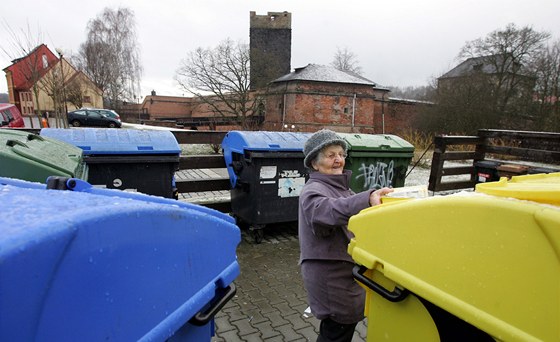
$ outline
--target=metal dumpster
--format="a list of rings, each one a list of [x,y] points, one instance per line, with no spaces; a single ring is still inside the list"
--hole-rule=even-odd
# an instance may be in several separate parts
[[[82,157],[82,150],[70,144],[32,133],[7,129],[2,129],[0,132],[0,177],[7,177],[20,179],[29,181],[45,183],[48,176],[57,176],[74,177],[82,179],[86,179],[88,175],[88,168]]]
[[[47,185],[0,177],[0,201],[2,208],[0,221],[0,341],[106,341],[210,341],[214,331],[214,315],[235,293],[234,279],[240,274],[235,251],[241,234],[232,218],[214,210],[165,198],[106,189],[97,189],[79,179],[49,178]]]
[[[231,184],[231,200],[232,212],[241,225],[248,224],[254,235],[256,241],[260,242],[263,237],[263,229],[266,224],[297,221],[299,195],[308,177],[307,171],[303,164],[303,145],[311,134],[306,133],[276,132],[230,131],[225,136],[222,143],[223,152]]]
[[[51,137],[66,142],[82,149],[85,161],[89,167],[88,182],[94,185],[114,189],[141,192],[147,194],[169,198],[176,198],[177,194],[174,185],[174,174],[178,167],[181,150],[174,136],[170,131],[162,130],[146,130],[124,129],[90,128],[68,129],[45,128],[41,130],[41,136]]]
[[[367,340],[411,341],[555,341],[560,339],[558,324],[560,320],[560,229],[560,173],[544,175],[514,176],[509,182],[505,177],[497,182],[476,184],[476,192],[409,200],[389,203],[367,209],[350,219],[349,228],[355,235],[347,249],[356,262],[355,277],[367,287],[366,314],[368,318]]]
[[[352,170],[352,177],[350,183],[350,188],[355,192],[359,192],[370,189],[378,189],[384,187],[400,187],[404,186],[406,173],[411,160],[414,154],[414,146],[398,136],[384,134],[380,135],[364,134],[336,133],[348,143],[348,154],[346,161],[345,169]]]
[[[474,170],[476,178],[476,182],[479,183],[499,181],[500,177],[498,173],[498,168],[502,163],[502,162],[490,160],[481,160],[474,162]]]

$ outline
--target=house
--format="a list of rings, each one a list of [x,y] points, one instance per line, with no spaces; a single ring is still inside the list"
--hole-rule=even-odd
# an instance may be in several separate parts
[[[536,79],[526,73],[523,66],[519,63],[511,56],[500,54],[496,55],[492,55],[476,57],[472,57],[467,59],[446,73],[438,78],[438,87],[448,88],[454,86],[457,82],[461,82],[468,78],[476,78],[488,80],[492,84],[500,83],[501,86],[510,87],[520,84],[524,85],[526,90],[531,91]]]
[[[15,104],[24,116],[30,116],[35,114],[37,110],[41,113],[63,111],[70,111],[80,107],[103,107],[102,91],[84,74],[76,69],[61,55],[58,59],[44,43],[34,49],[26,56],[13,60],[11,65],[3,69],[5,73],[8,86],[9,102]]]
[[[275,130],[314,131],[321,128],[329,128],[341,132],[355,132],[368,133],[381,132],[381,114],[384,110],[385,102],[388,98],[389,89],[380,86],[374,82],[354,73],[340,71],[333,67],[314,64],[309,64],[271,82],[268,86],[266,93],[266,104],[264,129]]]

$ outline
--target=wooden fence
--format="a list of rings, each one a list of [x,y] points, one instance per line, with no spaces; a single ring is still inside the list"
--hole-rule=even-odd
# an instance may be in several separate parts
[[[230,190],[231,186],[229,178],[214,179],[179,180],[175,182],[179,193],[196,193],[201,192]],[[225,161],[222,154],[214,154],[210,155],[180,155],[179,170],[216,169],[226,168]],[[172,131],[179,144],[203,144],[220,145],[224,137],[227,132],[213,131],[188,131],[174,130]],[[227,201],[221,201],[219,202],[206,202],[201,204],[223,212],[231,212],[231,202]]]
[[[477,176],[475,168],[476,163],[485,160],[492,160],[510,163],[514,165],[523,165],[527,162],[543,163],[556,165],[549,169],[553,171],[560,170],[560,133],[483,129],[478,131],[477,136],[435,136],[434,141],[434,150],[431,167],[428,189],[433,192],[473,188],[477,182]],[[444,177],[466,175],[467,180],[446,181]],[[445,162],[462,162],[465,166],[448,166]]]

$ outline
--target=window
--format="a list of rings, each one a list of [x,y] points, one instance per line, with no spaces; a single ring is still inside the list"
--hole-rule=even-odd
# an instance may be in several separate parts
[[[3,113],[8,119],[7,121],[11,121],[15,119],[14,118],[10,111],[11,110],[4,110]]]
[[[83,96],[83,102],[86,103],[92,103],[91,100],[91,96]]]
[[[47,54],[43,54],[42,57],[42,61],[43,67],[44,69],[48,68],[49,65],[47,56],[45,55]]]

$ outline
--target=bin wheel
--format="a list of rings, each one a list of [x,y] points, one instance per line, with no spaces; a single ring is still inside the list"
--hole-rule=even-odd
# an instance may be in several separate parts
[[[241,229],[248,229],[250,228],[248,223],[247,222],[243,220],[239,217],[237,215],[233,214],[232,216],[234,217],[236,225]]]
[[[260,225],[258,226],[252,226],[251,225],[250,230],[253,236],[254,240],[256,244],[260,244],[262,241],[264,237],[264,226]]]

